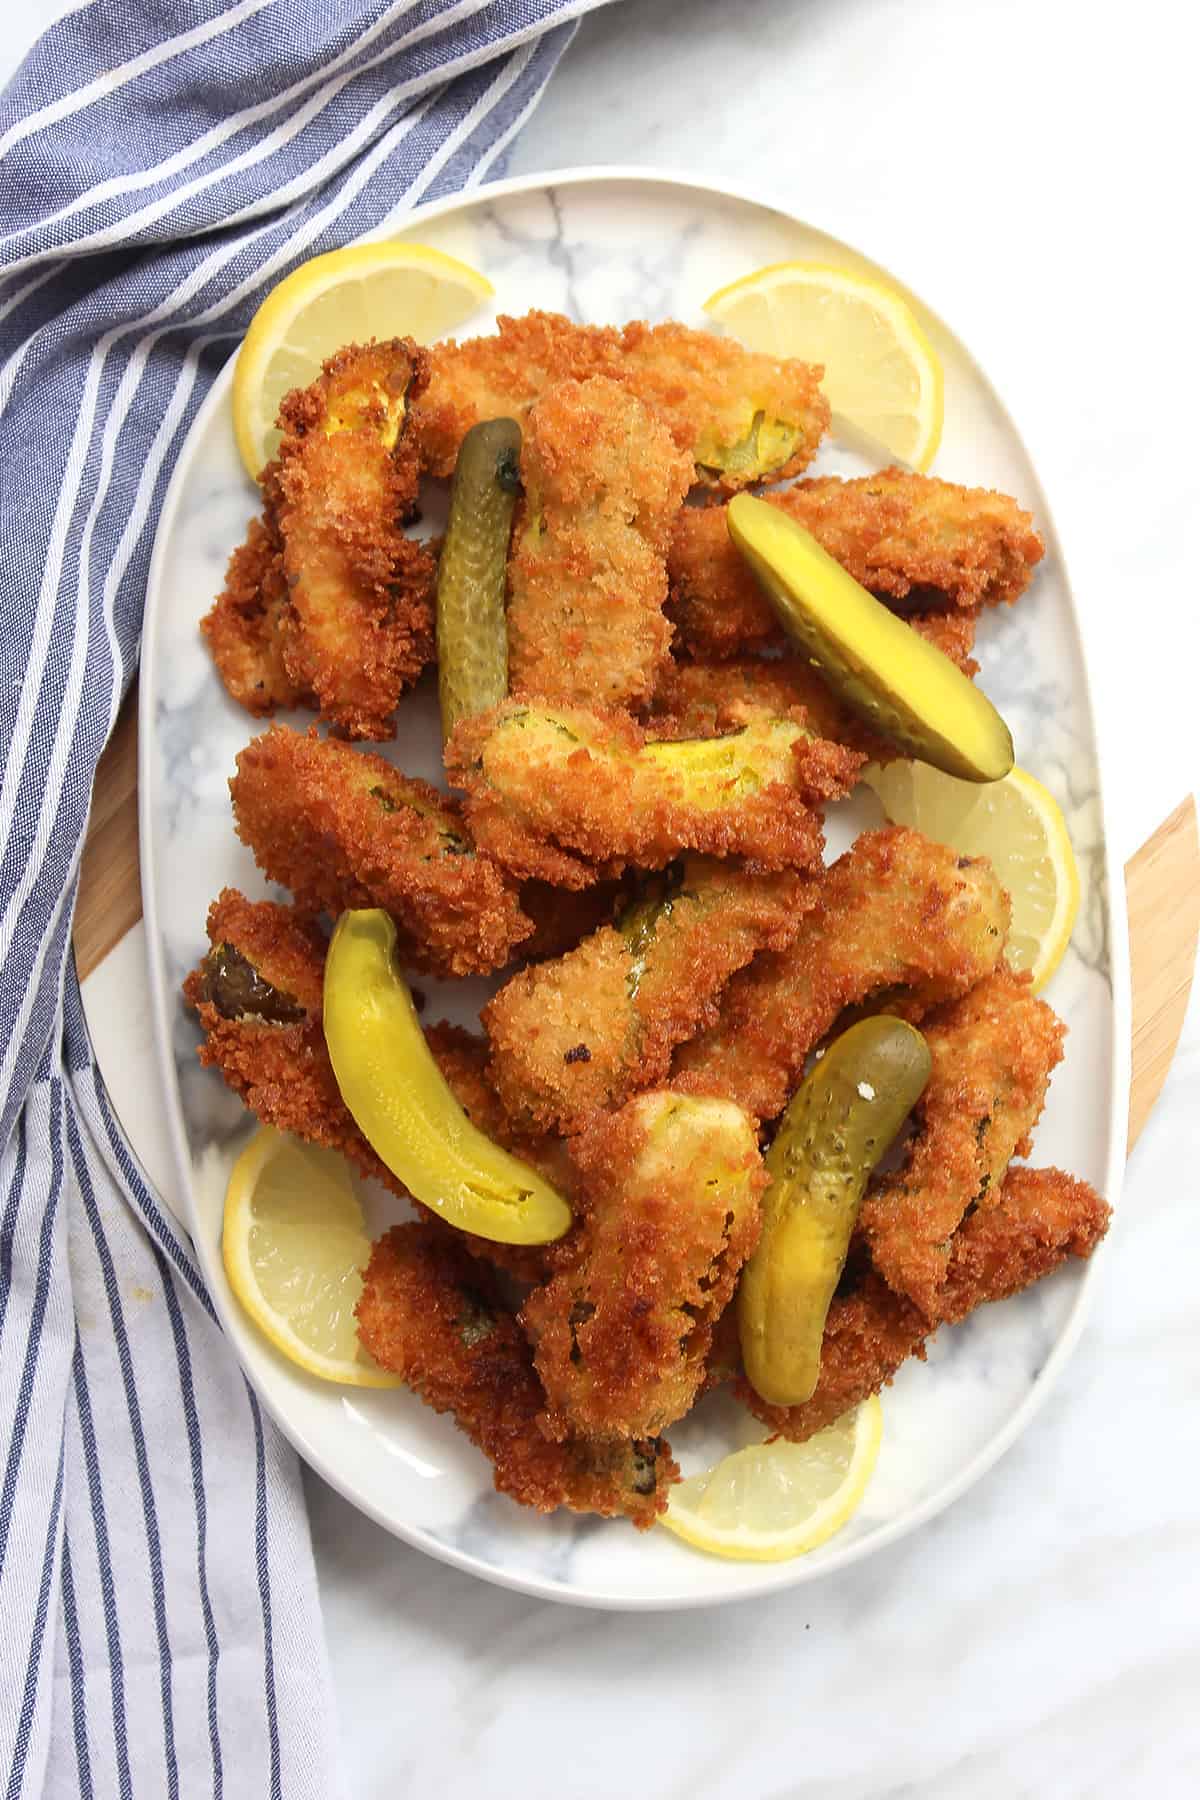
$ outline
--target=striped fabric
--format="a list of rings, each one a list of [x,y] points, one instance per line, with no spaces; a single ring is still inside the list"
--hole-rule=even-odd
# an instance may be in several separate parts
[[[0,101],[0,708],[4,747],[0,810],[0,1800],[29,1796],[336,1796],[339,1781],[312,1563],[295,1460],[262,1414],[223,1341],[188,1246],[145,1181],[111,1113],[86,1034],[69,947],[70,923],[94,770],[136,663],[153,530],[174,459],[205,392],[268,287],[305,258],[398,220],[414,203],[478,183],[496,169],[591,0],[189,0],[92,0],[63,16],[37,44]]]

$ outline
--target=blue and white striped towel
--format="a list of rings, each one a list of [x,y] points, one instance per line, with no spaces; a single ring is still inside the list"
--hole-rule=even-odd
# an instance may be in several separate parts
[[[341,1792],[312,1563],[295,1460],[258,1408],[221,1336],[188,1246],[151,1191],[112,1116],[87,1038],[68,944],[94,770],[136,663],[154,526],[175,455],[205,393],[267,288],[299,262],[494,172],[591,0],[89,0],[50,27],[0,100],[0,718],[4,729],[0,814],[0,1796],[327,1797]]]

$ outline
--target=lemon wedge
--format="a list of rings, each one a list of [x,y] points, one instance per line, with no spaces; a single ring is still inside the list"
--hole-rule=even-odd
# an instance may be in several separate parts
[[[354,1309],[362,1290],[362,1272],[370,1252],[362,1211],[345,1162],[336,1152],[304,1146],[266,1125],[257,1131],[234,1165],[226,1191],[221,1252],[230,1286],[246,1313],[284,1356],[307,1372],[327,1380],[363,1387],[400,1386],[399,1378],[379,1366],[359,1345]]]
[[[704,304],[704,311],[749,348],[777,356],[796,357],[824,365],[823,388],[831,408],[835,435],[841,422],[867,437],[895,458],[922,472],[930,467],[940,442],[943,420],[943,381],[940,361],[904,297],[885,283],[825,264],[797,261],[766,266],[714,292]]]
[[[1061,809],[1045,786],[1017,766],[1004,778],[985,787],[952,778],[924,764],[898,762],[883,768],[870,766],[861,777],[875,790],[890,821],[913,828],[963,854],[988,857],[1012,900],[1012,924],[1006,954],[1013,968],[1032,971],[1034,990],[1043,988],[1062,960],[1075,924],[1080,896],[1078,869]]]
[[[234,430],[244,465],[255,480],[279,443],[275,422],[280,402],[291,389],[311,383],[324,360],[345,345],[402,335],[426,344],[451,332],[495,294],[491,282],[472,267],[432,247],[402,242],[373,242],[328,252],[301,265],[271,291],[257,311],[238,354],[233,387]]]
[[[859,1506],[876,1463],[882,1434],[882,1409],[878,1396],[873,1396],[801,1445],[773,1439],[732,1453],[704,1473],[687,1478],[671,1489],[668,1507],[660,1522],[694,1547],[734,1560],[780,1561],[802,1555],[826,1541],[845,1524]]]

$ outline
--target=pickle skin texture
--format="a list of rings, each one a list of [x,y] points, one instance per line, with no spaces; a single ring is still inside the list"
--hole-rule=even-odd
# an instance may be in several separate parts
[[[478,423],[467,432],[460,448],[451,487],[448,524],[439,561],[436,610],[438,684],[443,736],[446,740],[460,718],[484,712],[504,699],[508,690],[508,657],[505,603],[507,561],[513,514],[518,494],[521,430],[515,419],[499,418]]]
[[[764,1196],[762,1234],[742,1276],[738,1297],[738,1323],[745,1373],[757,1393],[770,1404],[793,1407],[811,1398],[818,1381],[826,1316],[841,1274],[869,1176],[930,1079],[931,1057],[923,1036],[905,1021],[880,1015],[859,1022],[836,1039],[793,1095],[765,1160],[771,1183]]]
[[[354,1120],[381,1159],[418,1201],[438,1213],[449,1225],[499,1243],[542,1244],[561,1238],[573,1222],[569,1204],[532,1168],[491,1141],[473,1125],[448,1086],[428,1048],[409,991],[395,964],[396,931],[390,916],[377,908],[342,913],[326,956],[323,1028],[339,1090]]]
[[[1011,732],[992,703],[939,649],[927,642],[856,582],[799,523],[752,495],[740,494],[729,503],[726,516],[731,538],[753,571],[786,633],[818,668],[833,691],[874,729],[891,738],[905,752],[959,778],[984,784],[1003,779],[1015,764]]]

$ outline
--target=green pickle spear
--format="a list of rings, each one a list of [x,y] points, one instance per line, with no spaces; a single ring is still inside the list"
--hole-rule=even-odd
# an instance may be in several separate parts
[[[539,1244],[562,1238],[573,1220],[567,1201],[533,1169],[490,1140],[472,1124],[443,1077],[427,1045],[409,991],[395,964],[396,929],[388,913],[372,909],[343,912],[329,946],[324,977],[324,1032],[339,1090],[354,1120],[382,1161],[417,1199],[455,1227],[503,1244]]]
[[[844,1265],[868,1178],[923,1091],[931,1070],[930,1053],[922,1035],[910,1024],[889,1016],[876,1016],[853,1025],[831,1044],[792,1097],[764,1162],[772,1181],[764,1196],[761,1238],[743,1273],[738,1295],[738,1323],[745,1373],[757,1393],[772,1405],[796,1406],[811,1398],[817,1384],[826,1316]]]
[[[436,627],[439,697],[444,738],[448,738],[458,719],[488,710],[507,695],[508,677],[505,601],[507,557],[514,509],[520,486],[521,429],[515,420],[501,417],[474,425],[462,440],[451,486],[448,523],[439,561],[436,602]]]
[[[803,527],[778,509],[751,495],[739,494],[729,504],[726,515],[731,538],[755,574],[785,631],[817,666],[832,689],[869,724],[914,757],[959,778],[979,783],[1001,780],[1014,766],[1014,750],[1008,727],[988,698],[939,650],[892,613],[841,567]]]

